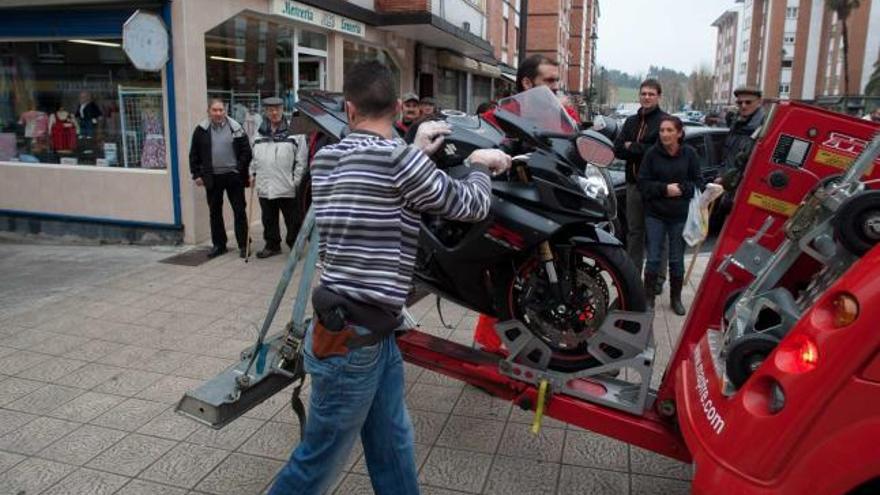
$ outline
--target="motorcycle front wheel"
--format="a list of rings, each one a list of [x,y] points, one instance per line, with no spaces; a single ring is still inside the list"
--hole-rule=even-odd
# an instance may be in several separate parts
[[[555,269],[565,291],[561,293],[550,286],[544,265],[536,255],[522,264],[507,291],[507,303],[502,310],[501,319],[517,318],[526,325],[533,335],[546,343],[552,353],[549,368],[560,372],[574,372],[596,366],[600,363],[587,351],[588,339],[598,330],[608,313],[613,310],[642,311],[646,310],[646,299],[639,272],[621,246],[590,245],[573,247],[567,257],[556,257]]]

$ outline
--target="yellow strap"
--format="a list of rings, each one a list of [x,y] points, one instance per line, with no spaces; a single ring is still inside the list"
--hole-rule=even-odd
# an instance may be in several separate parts
[[[548,386],[547,380],[541,380],[539,387],[537,404],[534,418],[531,429],[532,433],[536,435],[539,434],[543,417]]]

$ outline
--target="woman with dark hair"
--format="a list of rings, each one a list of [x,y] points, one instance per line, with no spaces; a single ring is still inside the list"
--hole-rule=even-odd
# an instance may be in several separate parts
[[[688,213],[689,203],[701,181],[699,157],[693,148],[683,144],[683,124],[679,118],[667,115],[660,120],[658,142],[647,151],[639,169],[638,186],[645,204],[647,256],[644,278],[644,283],[649,307],[653,308],[655,282],[658,275],[663,245],[667,238],[669,243],[670,299],[672,308],[677,315],[685,315],[685,310],[681,298],[684,270],[684,258],[685,242],[682,235]]]

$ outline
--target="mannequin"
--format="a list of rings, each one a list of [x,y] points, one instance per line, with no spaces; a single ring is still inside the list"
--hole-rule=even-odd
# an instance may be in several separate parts
[[[79,124],[81,137],[90,138],[94,137],[96,128],[99,120],[102,116],[101,112],[98,106],[92,99],[91,93],[84,91],[79,94],[79,104],[76,111],[76,119]]]
[[[24,136],[29,144],[30,151],[34,152],[38,152],[46,148],[49,125],[49,116],[44,112],[37,110],[34,106],[31,109],[23,113],[20,117],[19,124],[25,127]]]
[[[52,147],[57,153],[68,154],[72,153],[77,147],[77,143],[78,127],[73,115],[61,106],[57,111],[50,116],[49,125]]]
[[[163,128],[162,116],[154,100],[148,98],[144,105],[141,117],[144,136],[141,154],[141,167],[151,169],[162,169],[166,168],[165,157],[165,139]]]

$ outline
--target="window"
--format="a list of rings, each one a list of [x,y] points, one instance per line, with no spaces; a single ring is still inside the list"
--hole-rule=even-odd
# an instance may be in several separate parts
[[[783,43],[788,44],[794,44],[795,42],[795,34],[793,33],[786,33],[783,37]]]
[[[790,93],[790,84],[788,83],[781,83],[778,88],[780,96],[787,95]]]
[[[352,65],[357,62],[367,60],[377,60],[390,68],[394,78],[396,87],[399,87],[400,81],[400,69],[388,53],[384,50],[371,46],[359,43],[354,43],[346,40],[343,45],[343,73],[347,72]]]
[[[465,97],[464,93],[466,88],[466,73],[450,69],[446,69],[440,68],[438,76],[438,89],[437,102],[442,109],[447,109],[462,110],[464,105]]]
[[[476,75],[472,75],[472,88],[473,96],[472,100],[473,104],[473,108],[469,109],[470,112],[474,112],[479,105],[492,99],[492,82],[490,78]]]
[[[502,26],[502,48],[506,48],[509,43],[509,25],[508,20],[505,16]]]
[[[723,160],[724,143],[726,139],[727,133],[711,133],[710,137],[712,148],[711,158],[708,168],[713,169],[720,168]]]
[[[786,19],[797,19],[798,13],[798,7],[787,7],[786,10]]]
[[[781,62],[781,67],[784,68],[791,68],[793,63],[792,59],[783,59]]]
[[[162,82],[161,73],[143,72],[131,65],[121,48],[121,39],[78,39],[39,41],[0,42],[0,161],[117,167],[167,169]]]

